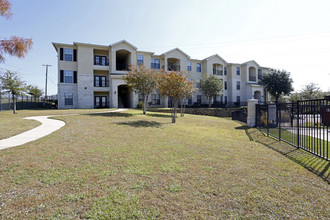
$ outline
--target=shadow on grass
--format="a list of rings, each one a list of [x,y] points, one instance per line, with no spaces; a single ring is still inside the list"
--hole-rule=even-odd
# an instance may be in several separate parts
[[[111,117],[130,117],[134,116],[134,114],[122,112],[108,112],[104,113],[92,113],[86,114],[84,115],[95,116]]]
[[[147,113],[146,116],[153,117],[169,118],[173,117],[171,115],[161,114]]]
[[[272,137],[271,136],[267,137],[261,132],[255,128],[251,128],[244,125],[237,127],[234,129],[244,130],[251,141],[254,141],[263,145],[283,155],[289,159],[300,165],[321,178],[329,184],[330,184],[330,161],[328,161],[305,151],[285,143],[286,142],[279,141]]]
[[[158,122],[152,121],[138,120],[140,121],[135,121],[123,122],[115,123],[118,125],[125,125],[133,127],[151,127],[160,128],[162,125],[163,124]]]

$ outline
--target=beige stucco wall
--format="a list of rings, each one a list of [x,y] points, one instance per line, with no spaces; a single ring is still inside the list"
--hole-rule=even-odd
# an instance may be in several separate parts
[[[118,86],[126,83],[122,78],[128,71],[116,71],[116,51],[121,50],[125,50],[130,53],[129,64],[136,65],[137,61],[137,54],[142,54],[144,57],[144,65],[151,70],[151,58],[155,58],[160,60],[160,69],[164,66],[167,71],[168,59],[174,58],[179,60],[182,71],[187,71],[187,63],[192,62],[192,70],[187,72],[188,78],[196,83],[199,83],[204,74],[213,75],[213,64],[220,64],[224,67],[227,67],[227,75],[215,75],[224,82],[227,82],[227,90],[223,90],[221,94],[224,102],[226,96],[228,102],[236,102],[236,97],[241,96],[241,102],[245,102],[253,97],[254,91],[260,91],[263,97],[264,95],[263,86],[257,86],[258,78],[258,69],[262,69],[263,74],[267,72],[267,68],[260,67],[255,61],[242,64],[236,64],[228,63],[220,57],[216,55],[203,60],[191,59],[189,56],[178,49],[174,49],[163,54],[159,55],[144,51],[138,51],[136,47],[124,41],[107,46],[76,43],[70,45],[66,44],[60,45],[56,45],[56,49],[58,53],[60,47],[77,49],[78,62],[58,61],[58,81],[60,81],[60,70],[67,70],[78,71],[77,84],[72,84],[58,83],[59,108],[94,108],[94,98],[95,94],[108,94],[109,106],[114,108],[118,107]],[[106,76],[109,81],[109,87],[94,87],[94,75],[101,75]],[[94,65],[94,55],[108,56],[109,62],[109,66]],[[72,92],[74,97],[74,106],[64,106],[64,92]],[[249,82],[248,69],[252,66],[256,68],[256,72],[257,82]],[[138,94],[132,93],[129,99],[131,107],[136,107],[138,100]],[[199,88],[193,96],[193,103],[197,101],[197,95],[202,95],[202,103],[207,101],[201,90]],[[196,71],[196,63],[201,63],[201,72]],[[236,67],[241,67],[241,75],[236,75]],[[236,89],[236,81],[240,81],[240,90]],[[161,97],[161,105],[163,101],[167,102],[166,98]],[[154,90],[153,94],[158,93]],[[151,101],[151,95],[148,100]]]

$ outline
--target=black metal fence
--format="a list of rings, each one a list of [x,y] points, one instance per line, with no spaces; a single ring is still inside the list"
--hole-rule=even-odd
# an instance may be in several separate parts
[[[19,110],[25,109],[46,108],[57,108],[57,98],[53,96],[47,96],[45,100],[44,96],[43,98],[35,98],[31,96],[21,95],[19,95],[15,97],[16,109]],[[12,95],[8,94],[2,94],[0,97],[0,111],[11,110],[13,109],[13,99]]]
[[[329,128],[330,124],[330,99],[319,99],[317,100],[309,100],[299,101],[292,103],[269,104],[259,105],[256,106],[256,126],[263,132],[278,139],[294,146],[305,150],[327,160],[330,160],[329,155],[329,138],[330,132]]]

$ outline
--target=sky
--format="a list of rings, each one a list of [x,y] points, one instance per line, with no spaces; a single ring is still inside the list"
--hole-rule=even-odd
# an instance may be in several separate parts
[[[298,91],[311,82],[315,83],[325,91],[330,90],[330,0],[324,0],[186,0],[55,0],[12,0],[12,18],[8,20],[0,16],[0,39],[4,39],[14,35],[33,39],[33,47],[24,59],[7,56],[4,63],[0,63],[0,72],[7,70],[18,72],[23,80],[44,90],[45,86],[45,68],[42,64],[50,64],[48,75],[48,95],[57,94],[57,54],[51,42],[66,43],[71,44],[75,42],[108,45],[124,39],[136,46],[138,50],[149,51],[159,54],[177,47],[195,59],[203,59],[217,53],[229,63],[242,63],[254,59],[260,66],[284,70],[290,72],[295,90]]]

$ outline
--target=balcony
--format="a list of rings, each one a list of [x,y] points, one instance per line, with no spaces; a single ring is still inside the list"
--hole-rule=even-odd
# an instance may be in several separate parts
[[[213,75],[221,75],[222,76],[223,75],[223,71],[221,70],[213,69]]]
[[[105,66],[109,66],[109,60],[107,59],[103,61],[96,61],[94,58],[94,65]]]
[[[168,65],[168,71],[180,71],[180,66],[178,65]]]
[[[254,76],[249,76],[249,81],[253,81],[256,82],[256,77]]]
[[[117,64],[116,66],[116,70],[119,71],[129,71],[129,65],[125,64]]]
[[[103,88],[109,87],[109,81],[107,80],[100,83],[101,82],[96,82],[94,79],[94,87],[100,88],[105,87]]]
[[[94,79],[94,87],[100,88],[105,87],[103,88],[109,87],[109,80],[107,80],[105,76],[95,76]]]
[[[104,56],[94,56],[94,65],[105,66],[109,66],[109,59],[108,59]]]

